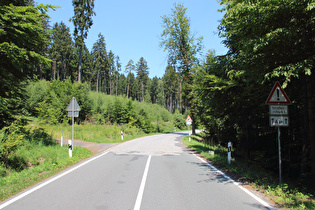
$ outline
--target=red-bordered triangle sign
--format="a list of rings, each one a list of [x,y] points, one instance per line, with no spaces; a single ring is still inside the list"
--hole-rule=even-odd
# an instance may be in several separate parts
[[[281,87],[279,82],[276,82],[265,103],[268,104],[291,104],[291,102],[290,100],[283,89]]]
[[[192,122],[192,120],[190,116],[188,114],[188,118],[187,116],[186,122]]]

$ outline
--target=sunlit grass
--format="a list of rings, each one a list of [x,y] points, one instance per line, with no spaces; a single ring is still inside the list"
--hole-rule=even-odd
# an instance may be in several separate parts
[[[0,164],[0,171],[2,171],[2,176],[0,176],[0,202],[19,192],[47,178],[88,157],[93,153],[86,149],[78,147],[73,152],[72,158],[69,158],[68,149],[67,147],[60,147],[60,145],[55,145],[49,146],[26,144],[18,149],[15,154],[17,160],[23,161],[23,164],[27,163],[24,168],[19,171],[4,167]]]

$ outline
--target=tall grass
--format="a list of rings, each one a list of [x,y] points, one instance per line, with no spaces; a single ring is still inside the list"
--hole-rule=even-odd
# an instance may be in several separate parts
[[[69,158],[68,149],[67,147],[61,147],[58,145],[45,146],[41,144],[34,144],[28,143],[18,148],[14,155],[15,155],[16,161],[20,161],[20,164],[25,166],[21,169],[17,170],[0,165],[0,172],[2,171],[0,178],[0,202],[19,192],[24,189],[33,185],[40,181],[45,179],[88,157],[93,153],[86,149],[78,147],[74,150],[72,158]]]

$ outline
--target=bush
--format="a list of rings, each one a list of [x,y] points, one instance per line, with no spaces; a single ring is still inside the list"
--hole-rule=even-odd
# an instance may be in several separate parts
[[[174,126],[180,129],[181,130],[185,129],[186,127],[185,120],[184,116],[180,114],[178,110],[176,110],[173,116]]]
[[[87,116],[91,114],[91,103],[88,98],[89,90],[87,84],[83,83],[72,83],[69,77],[69,79],[62,81],[55,80],[50,83],[42,81],[35,82],[30,84],[26,89],[28,95],[32,97],[27,101],[27,106],[30,113],[37,113],[33,115],[38,115],[40,119],[47,123],[52,124],[56,124],[66,122],[70,121],[69,120],[66,109],[70,102],[73,96],[75,97],[81,109],[79,116],[78,121],[84,121]],[[37,91],[40,92],[40,98],[35,96]],[[44,95],[43,90],[46,90]]]
[[[41,80],[36,82],[31,82],[27,85],[26,90],[26,102],[25,107],[29,114],[30,114],[33,116],[38,116],[38,114],[36,111],[36,110],[38,107],[39,103],[40,103],[46,100],[46,96],[47,90],[49,86],[49,82],[48,82],[45,80]]]
[[[17,121],[13,123],[8,127],[4,127],[0,132],[0,161],[5,167],[9,167],[10,165],[14,165],[14,156],[13,159],[11,155],[18,147],[18,146],[22,144],[24,136],[24,129],[22,125],[21,126],[20,121]]]

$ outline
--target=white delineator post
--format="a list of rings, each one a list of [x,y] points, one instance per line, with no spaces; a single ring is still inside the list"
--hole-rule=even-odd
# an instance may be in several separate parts
[[[70,140],[68,140],[69,152],[69,156],[71,159],[72,155],[72,141]]]
[[[121,139],[123,142],[123,131],[121,131]]]
[[[61,148],[63,145],[63,130],[61,130]]]
[[[231,142],[228,142],[228,164],[232,163],[231,162]]]

